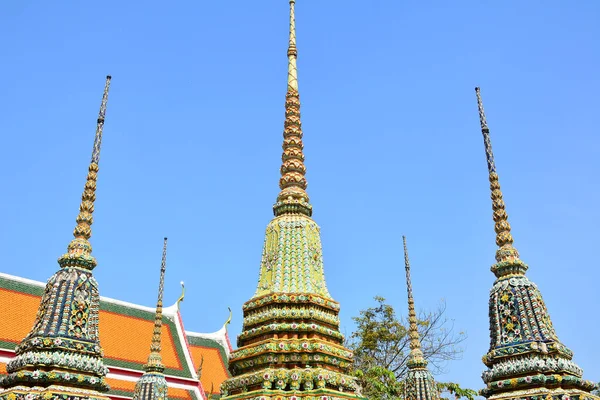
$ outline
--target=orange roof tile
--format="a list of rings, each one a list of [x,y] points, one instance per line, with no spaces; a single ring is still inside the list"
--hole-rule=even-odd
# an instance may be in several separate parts
[[[0,363],[0,374],[5,374],[6,372],[6,364],[4,363]]]
[[[18,344],[29,332],[33,326],[34,321],[40,302],[40,297],[11,290],[0,288],[0,303],[3,307],[0,307],[0,321],[11,321],[11,324],[4,323],[0,324],[0,340]]]
[[[204,360],[201,378],[201,382],[204,389],[207,393],[213,388],[212,393],[215,394],[219,393],[221,383],[228,378],[228,374],[220,353],[218,349],[190,345],[190,349],[195,365],[199,366],[202,359]],[[205,366],[212,366],[209,368],[205,368]],[[218,367],[220,364],[221,368]]]
[[[149,353],[150,346],[153,329],[153,321],[101,310],[99,318],[100,334],[100,342],[104,350],[105,356],[107,358],[132,362],[143,365],[147,360]],[[177,354],[170,327],[167,325],[163,325],[162,330],[162,349],[161,353],[165,367],[168,368],[181,370],[182,366]]]

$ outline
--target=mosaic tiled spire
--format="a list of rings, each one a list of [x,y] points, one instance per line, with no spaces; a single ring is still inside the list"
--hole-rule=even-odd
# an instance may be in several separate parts
[[[30,400],[38,398],[49,399],[107,399],[101,392],[109,390],[104,378],[108,371],[103,362],[98,332],[99,295],[97,283],[91,272],[97,264],[96,260],[91,254],[92,248],[89,242],[93,217],[97,176],[105,114],[111,77],[107,76],[98,119],[91,161],[74,232],[74,238],[68,246],[67,253],[57,259],[61,269],[48,280],[32,330],[15,349],[16,356],[7,364],[7,375],[0,378],[0,399],[13,400],[23,398]]]
[[[407,362],[408,370],[404,385],[404,400],[436,400],[440,398],[435,381],[431,373],[427,367],[427,362],[423,355],[418,329],[418,322],[413,298],[408,251],[405,236],[403,236],[404,255],[407,287],[409,324],[410,350],[409,357]]]
[[[147,364],[144,365],[145,372],[136,384],[134,393],[133,400],[166,400],[168,388],[166,379],[164,375],[164,366],[162,362],[161,351],[162,322],[163,316],[162,312],[163,308],[164,277],[166,268],[167,238],[164,239],[158,295],[152,340]]]
[[[296,63],[297,57],[295,22],[295,0],[290,0],[290,14],[288,56],[288,71],[283,140],[283,148],[281,174],[279,185],[281,190],[273,207],[275,217],[267,227],[258,284],[255,297],[277,292],[306,293],[318,295],[330,299],[324,275],[319,227],[311,218],[312,210],[306,190],[307,185],[304,162],[297,69]]]
[[[224,382],[220,389],[225,399],[248,400],[311,400],[362,399],[356,380],[348,374],[353,354],[343,346],[343,336],[339,330],[339,304],[332,299],[325,284],[319,227],[311,218],[312,211],[307,194],[300,119],[296,59],[297,55],[294,12],[295,0],[290,0],[290,35],[288,51],[288,76],[284,138],[280,185],[281,191],[274,206],[275,217],[267,227],[257,290],[254,296],[243,305],[243,331],[238,337],[238,349],[231,353],[229,364],[233,377]]]
[[[491,342],[489,352],[483,357],[483,361],[488,368],[483,374],[483,379],[487,386],[481,393],[489,399],[501,399],[505,398],[539,400],[565,400],[564,396],[574,399],[592,398],[589,392],[594,388],[593,382],[582,380],[582,370],[572,361],[573,353],[559,341],[539,289],[524,275],[528,268],[513,245],[513,240],[493,156],[489,130],[485,116],[479,88],[475,88],[488,168],[497,246],[496,263],[490,268],[497,278],[490,292],[489,309]]]

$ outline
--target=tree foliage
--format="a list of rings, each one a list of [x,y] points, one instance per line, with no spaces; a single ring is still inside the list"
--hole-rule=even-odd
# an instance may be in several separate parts
[[[363,387],[363,392],[368,398],[390,400],[402,398],[402,382],[406,375],[409,350],[408,321],[402,318],[398,319],[392,306],[386,303],[383,297],[375,297],[377,305],[360,312],[359,316],[353,318],[357,326],[356,331],[351,334],[348,345],[354,352],[354,372]],[[424,356],[429,362],[429,368],[434,375],[444,372],[449,361],[459,359],[462,354],[461,343],[467,338],[463,332],[455,333],[452,321],[445,316],[445,303],[442,302],[438,308],[432,312],[422,313],[418,316],[418,327]],[[456,398],[464,397],[472,400],[476,395],[476,391],[461,388],[457,383],[439,383],[439,391]]]

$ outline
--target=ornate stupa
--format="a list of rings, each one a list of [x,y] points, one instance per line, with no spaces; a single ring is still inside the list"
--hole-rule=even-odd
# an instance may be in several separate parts
[[[47,282],[32,329],[15,349],[15,357],[6,365],[7,375],[0,377],[0,400],[27,399],[53,399],[74,400],[81,399],[104,400],[108,399],[104,394],[109,388],[104,379],[108,370],[104,365],[98,330],[99,298],[98,285],[91,272],[98,263],[93,256],[90,242],[100,150],[110,81],[111,77],[107,76],[98,119],[91,161],[74,232],[74,238],[67,247],[67,252],[58,259],[60,269]]]
[[[404,381],[404,400],[439,400],[440,396],[433,376],[427,367],[428,362],[424,357],[421,347],[421,343],[419,335],[411,281],[410,270],[410,266],[406,241],[406,237],[403,236],[404,253],[408,301],[409,328],[410,346],[410,351],[407,363],[408,370],[407,375]]]
[[[269,400],[282,399],[325,400],[362,398],[356,380],[348,374],[353,355],[343,344],[343,336],[339,330],[339,304],[331,298],[325,283],[319,227],[311,218],[312,210],[306,190],[306,185],[296,61],[297,57],[294,8],[296,0],[290,0],[290,28],[288,53],[288,70],[281,177],[279,183],[281,190],[273,207],[275,217],[267,226],[257,289],[253,297],[243,305],[243,331],[238,337],[238,349],[232,352],[229,363],[233,377],[222,384],[221,389],[225,399],[260,399]]]
[[[166,267],[167,237],[164,241],[159,282],[158,297],[149,357],[147,362],[144,366],[144,373],[136,384],[134,393],[133,400],[167,400],[168,385],[164,373],[165,367],[162,361],[161,352],[162,323],[163,315],[163,302],[164,278]]]
[[[572,361],[573,352],[560,342],[553,326],[548,312],[539,290],[525,275],[528,267],[520,258],[519,253],[513,245],[513,240],[493,155],[489,131],[481,99],[479,88],[475,88],[488,168],[497,247],[496,263],[490,268],[497,278],[490,292],[489,309],[491,344],[489,352],[483,357],[483,362],[488,368],[482,375],[487,387],[481,391],[482,395],[490,399],[564,400],[599,399],[589,393],[595,387],[594,383],[582,379],[582,369]]]

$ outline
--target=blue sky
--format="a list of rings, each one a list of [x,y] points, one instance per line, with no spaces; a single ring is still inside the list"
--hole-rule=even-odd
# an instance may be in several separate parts
[[[298,63],[309,192],[322,233],[327,281],[331,293],[342,305],[342,330],[350,334],[357,311],[373,305],[372,296],[383,295],[403,314],[406,307],[401,235],[408,235],[417,307],[431,310],[444,298],[456,329],[468,333],[464,356],[438,378],[481,389],[481,357],[489,347],[487,299],[494,277],[490,271],[495,249],[486,167],[473,87],[481,85],[499,172],[517,248],[530,267],[528,276],[540,286],[560,339],[571,348],[587,379],[600,380],[597,305],[599,200],[598,139],[600,3],[593,1],[418,2],[335,0],[315,2],[297,0]],[[106,0],[102,2],[3,2],[0,6],[0,33],[4,38],[2,64],[0,176],[4,189],[0,202],[2,272],[45,281],[57,268],[56,260],[70,240],[91,151],[96,117],[106,73],[113,76],[102,151],[92,243],[99,265],[95,272],[103,295],[146,305],[155,303],[163,235],[169,236],[166,303],[175,303],[183,279],[188,289],[182,312],[187,330],[215,332],[227,318],[228,305],[235,311],[230,331],[233,339],[241,330],[241,304],[254,294],[264,233],[278,189],[285,91],[288,6],[285,0],[207,2],[181,1],[174,3]]]

